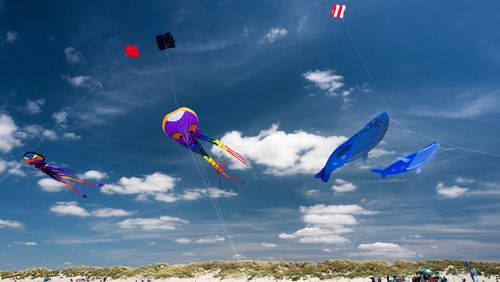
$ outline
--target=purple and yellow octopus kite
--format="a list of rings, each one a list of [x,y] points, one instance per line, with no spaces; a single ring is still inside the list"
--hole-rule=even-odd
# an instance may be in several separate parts
[[[216,161],[211,157],[207,153],[198,141],[201,140],[211,143],[216,146],[225,151],[244,164],[247,165],[249,164],[248,160],[242,155],[236,152],[221,142],[220,140],[212,138],[203,133],[199,128],[199,121],[198,117],[194,111],[186,107],[182,107],[164,116],[162,126],[164,133],[171,138],[184,147],[200,155],[211,165],[216,169],[217,173],[235,181],[242,182],[242,181],[228,175],[223,169],[224,164]]]
[[[84,198],[87,198],[87,195],[83,194],[69,183],[70,181],[82,184],[101,187],[105,184],[101,183],[96,184],[76,179],[68,175],[73,174],[73,171],[68,168],[57,167],[48,165],[45,161],[45,157],[38,153],[30,151],[24,154],[23,161],[29,165],[33,166],[53,179],[66,185],[70,189],[76,193]]]

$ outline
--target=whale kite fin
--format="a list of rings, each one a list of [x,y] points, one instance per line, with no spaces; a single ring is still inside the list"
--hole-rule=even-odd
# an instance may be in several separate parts
[[[377,173],[379,173],[381,175],[382,179],[386,179],[385,178],[387,174],[384,173],[384,170],[380,169],[373,169],[370,171]]]
[[[326,173],[324,168],[314,176],[316,177],[314,178],[318,178],[320,179],[324,182],[326,183],[328,182],[330,177],[330,173]]]
[[[402,161],[406,163],[408,163],[412,160],[411,159],[404,157],[397,157],[396,160]]]

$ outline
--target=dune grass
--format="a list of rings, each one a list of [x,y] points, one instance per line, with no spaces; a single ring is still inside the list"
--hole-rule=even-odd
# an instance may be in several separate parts
[[[105,277],[116,279],[120,278],[143,277],[149,277],[157,279],[176,277],[177,278],[191,278],[210,273],[219,278],[245,277],[249,280],[260,277],[273,277],[277,279],[287,278],[295,281],[303,278],[312,277],[323,279],[329,279],[337,277],[353,278],[357,277],[414,275],[416,271],[422,267],[428,267],[445,275],[455,274],[455,269],[466,276],[467,271],[462,261],[452,260],[419,261],[413,262],[401,260],[392,264],[384,261],[370,260],[359,261],[355,260],[327,260],[318,263],[306,262],[264,261],[222,261],[200,262],[180,265],[156,264],[134,268],[119,266],[102,268],[85,266],[69,267],[62,270],[54,270],[43,268],[36,268],[24,270],[8,271],[0,271],[0,278],[15,278],[19,279],[62,276],[67,277],[82,276],[91,279],[97,279]],[[471,262],[481,276],[500,275],[500,262]]]

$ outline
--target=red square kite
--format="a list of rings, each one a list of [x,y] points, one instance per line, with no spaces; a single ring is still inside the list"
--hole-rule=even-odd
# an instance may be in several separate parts
[[[131,57],[139,58],[139,51],[137,47],[138,46],[132,45],[127,45],[126,44],[125,49],[126,56]]]

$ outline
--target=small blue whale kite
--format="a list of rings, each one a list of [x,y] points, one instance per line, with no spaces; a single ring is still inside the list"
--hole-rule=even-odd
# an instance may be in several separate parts
[[[423,166],[435,157],[440,146],[440,144],[436,142],[433,142],[421,150],[416,153],[411,154],[404,157],[398,157],[396,162],[392,164],[384,169],[372,169],[371,171],[375,172],[380,174],[382,178],[385,178],[387,175],[404,173],[411,170],[416,170],[416,172],[420,174],[422,166]]]
[[[315,175],[315,178],[320,178],[324,183],[328,182],[331,173],[337,169],[343,166],[347,163],[362,157],[365,159],[368,157],[368,152],[374,148],[384,137],[389,125],[389,116],[385,111],[371,120],[365,127],[334,150],[327,161],[323,169]]]

